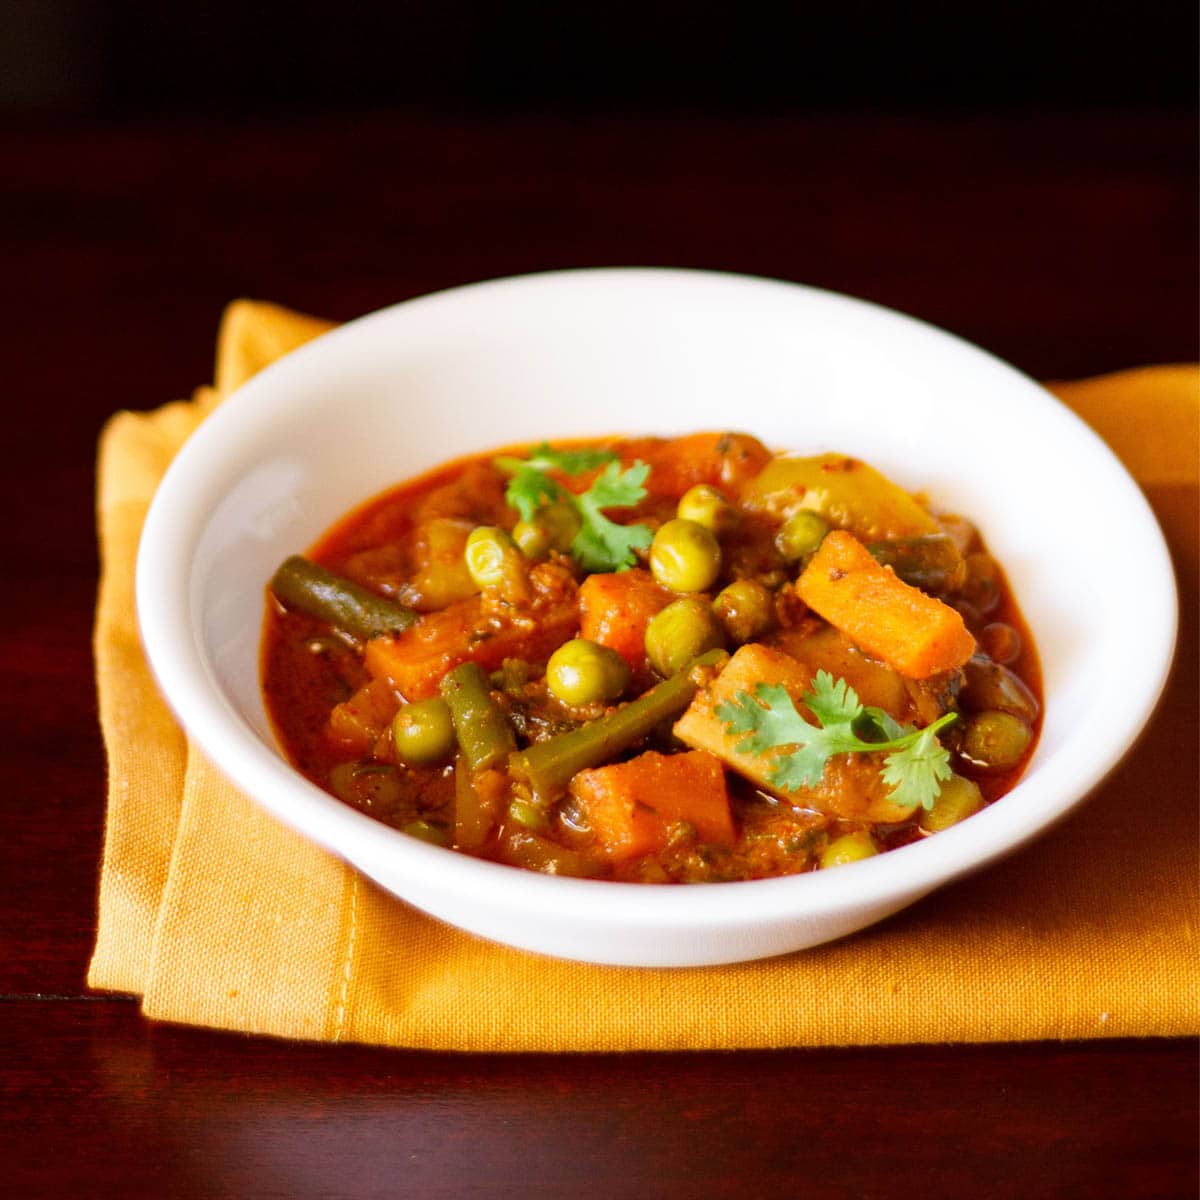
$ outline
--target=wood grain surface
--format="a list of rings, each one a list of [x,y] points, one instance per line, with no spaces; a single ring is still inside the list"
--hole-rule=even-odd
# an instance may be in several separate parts
[[[1195,127],[1191,113],[979,117],[457,118],[385,113],[244,123],[181,120],[0,126],[0,260],[4,265],[4,528],[0,788],[6,831],[0,842],[0,1190],[9,1195],[236,1196],[770,1196],[1183,1196],[1196,1194],[1198,1057],[1193,1042],[1110,1042],[685,1055],[474,1057],[279,1043],[147,1024],[129,999],[90,995],[83,983],[94,929],[105,781],[89,644],[97,568],[93,513],[94,449],[101,422],[118,407],[151,408],[210,378],[215,326],[225,301],[245,294],[340,319],[434,289],[492,276],[567,266],[649,264],[735,270],[786,278],[860,295],[951,328],[1042,379],[1197,357]]]

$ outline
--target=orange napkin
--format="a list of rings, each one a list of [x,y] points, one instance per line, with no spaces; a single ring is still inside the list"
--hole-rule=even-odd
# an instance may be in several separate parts
[[[526,1051],[730,1048],[1196,1034],[1200,1029],[1197,944],[1196,645],[1198,374],[1194,367],[1151,368],[1053,388],[1108,440],[1144,486],[1172,542],[1184,598],[1184,637],[1173,683],[1156,722],[1134,753],[1083,810],[1034,845],[876,926],[838,943],[767,961],[726,967],[667,971],[600,967],[560,962],[482,942],[408,908],[267,815],[227,783],[178,730],[156,692],[142,656],[133,612],[132,575],[140,527],[159,478],[176,450],[210,410],[256,370],[329,326],[272,306],[242,301],[229,308],[219,338],[216,387],[148,414],[117,413],[101,436],[98,494],[102,571],[95,636],[100,712],[111,767],[97,937],[88,981],[93,988],[138,993],[149,1018],[285,1037],[468,1051]]]

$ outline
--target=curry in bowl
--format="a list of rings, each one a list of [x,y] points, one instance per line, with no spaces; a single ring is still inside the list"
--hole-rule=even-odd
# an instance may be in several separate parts
[[[938,511],[859,460],[843,454],[776,454],[745,433],[701,434],[526,447],[453,462],[377,497],[340,521],[305,556],[288,558],[270,581],[262,651],[265,705],[287,755],[303,774],[341,800],[406,833],[473,855],[546,873],[636,882],[691,883],[753,879],[827,869],[917,841],[971,816],[1014,786],[1033,750],[1040,725],[1040,682],[1035,650],[1002,571],[967,518]]]

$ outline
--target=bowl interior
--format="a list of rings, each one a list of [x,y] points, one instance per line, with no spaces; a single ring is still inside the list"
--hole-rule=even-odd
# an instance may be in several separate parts
[[[1014,846],[1066,811],[1112,767],[1145,721],[1162,686],[1174,641],[1175,603],[1169,560],[1153,517],[1136,487],[1100,440],[1036,384],[985,353],[929,326],[861,302],[793,285],[704,273],[665,271],[561,272],[468,287],[397,306],[339,329],[264,371],[224,405],[186,446],[163,483],[147,524],[139,568],[139,611],[150,659],[168,698],[188,728],[236,781],[295,824],[322,813],[311,835],[363,865],[371,856],[357,824],[326,814],[314,795],[297,808],[278,799],[284,774],[264,766],[276,753],[259,691],[258,650],[265,582],[285,555],[305,549],[338,517],[388,486],[451,458],[490,447],[576,435],[734,428],[755,434],[775,449],[840,450],[865,459],[905,486],[973,519],[1005,568],[1039,647],[1047,699],[1043,737],[1025,781],[1003,801],[960,828],[868,864],[876,887],[911,886],[910,870],[935,883]],[[915,867],[886,865],[909,851]],[[1115,546],[1121,547],[1122,571],[1111,571]],[[807,889],[841,887],[827,879]]]

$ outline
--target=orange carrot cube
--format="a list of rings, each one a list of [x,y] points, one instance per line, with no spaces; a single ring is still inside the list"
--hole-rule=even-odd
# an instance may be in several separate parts
[[[622,655],[636,678],[644,682],[649,674],[645,645],[646,628],[653,617],[676,598],[673,593],[657,584],[647,570],[634,568],[622,572],[594,574],[588,577],[579,590],[581,637],[608,647]]]
[[[700,750],[666,756],[650,750],[629,761],[581,771],[572,782],[569,789],[582,806],[597,841],[611,859],[620,860],[657,852],[667,847],[682,821],[691,825],[700,842],[725,845],[733,843],[735,833],[722,764],[713,756]]]
[[[828,533],[797,582],[797,594],[813,610],[846,635],[859,648],[880,659],[908,678],[923,679],[961,667],[975,651],[975,640],[954,608],[899,579],[890,567],[880,565],[856,538],[842,530]]]

